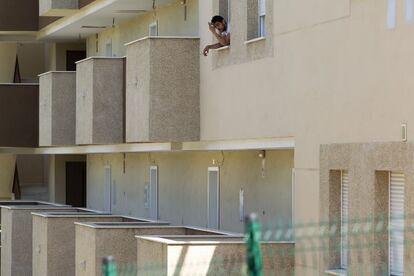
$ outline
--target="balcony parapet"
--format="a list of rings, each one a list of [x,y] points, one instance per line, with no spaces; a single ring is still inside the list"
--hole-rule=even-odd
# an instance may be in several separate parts
[[[125,142],[124,136],[125,75],[125,58],[103,57],[91,57],[77,62],[76,81],[76,144],[82,145],[97,144],[116,144]]]
[[[39,91],[39,146],[64,146],[75,145],[76,107],[76,72],[58,71],[52,71],[39,75],[40,84]]]
[[[200,105],[199,88],[200,82],[199,59],[200,53],[199,38],[191,37],[146,37],[127,44],[126,95],[126,142],[170,142],[197,141],[200,137]]]

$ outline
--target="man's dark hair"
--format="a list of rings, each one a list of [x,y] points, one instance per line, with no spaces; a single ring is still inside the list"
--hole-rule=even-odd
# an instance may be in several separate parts
[[[224,20],[224,18],[223,17],[219,15],[216,15],[212,17],[211,22],[211,23],[215,24],[213,23],[219,22],[223,22]]]

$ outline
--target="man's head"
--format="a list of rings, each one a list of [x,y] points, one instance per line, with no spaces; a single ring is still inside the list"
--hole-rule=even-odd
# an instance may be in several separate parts
[[[211,22],[215,27],[215,28],[221,32],[223,32],[227,30],[227,23],[225,19],[221,16],[219,15],[215,15],[217,16],[213,16],[212,20],[211,18]]]

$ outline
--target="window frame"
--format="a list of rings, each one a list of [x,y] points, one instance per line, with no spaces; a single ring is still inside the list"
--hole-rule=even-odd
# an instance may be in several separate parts
[[[266,35],[266,0],[258,0],[258,38],[267,36]]]
[[[348,245],[348,241],[349,237],[348,236],[349,216],[349,171],[345,170],[341,170],[341,181],[340,192],[341,190],[340,197],[340,210],[341,208],[340,226],[340,269],[347,270],[348,266],[348,250],[349,252]],[[346,220],[347,222],[344,226],[344,192],[343,194],[344,188],[344,174],[346,174],[347,178],[347,206],[348,206],[346,214]],[[346,260],[344,260],[344,256],[346,256]],[[346,243],[346,246],[344,246],[344,243]]]

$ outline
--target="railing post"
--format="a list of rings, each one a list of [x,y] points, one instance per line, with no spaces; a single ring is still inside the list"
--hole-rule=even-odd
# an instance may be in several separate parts
[[[102,265],[102,276],[116,276],[117,274],[116,270],[116,266],[114,258],[112,256],[108,256],[108,257],[103,258]]]
[[[249,276],[263,276],[262,269],[262,255],[260,245],[260,237],[261,235],[260,224],[257,220],[257,214],[252,214],[246,218],[245,227],[246,238],[247,256],[247,267]]]

